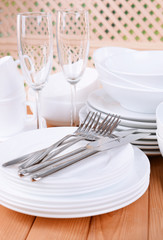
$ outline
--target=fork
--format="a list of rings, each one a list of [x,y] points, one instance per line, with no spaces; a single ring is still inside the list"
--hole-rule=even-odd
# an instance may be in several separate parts
[[[65,154],[54,158],[55,157],[53,157],[45,162],[43,162],[43,161],[39,163],[28,167],[24,169],[20,169],[18,172],[19,176],[25,176],[35,172],[46,167],[62,161],[75,155],[79,153],[80,153],[82,148],[78,148]],[[116,139],[120,139],[128,136],[137,132],[138,131],[134,129],[130,129],[128,130],[127,130],[116,133],[116,136],[114,138],[110,138],[110,143]],[[108,141],[109,143],[109,138]]]
[[[90,141],[94,141],[101,137],[108,136],[110,135],[119,123],[119,121],[120,117],[116,115],[107,115],[105,119],[100,124],[99,122],[101,114],[97,115],[97,113],[92,113],[92,115],[89,120],[86,124],[87,117],[84,122],[79,129],[72,134],[68,135],[61,139],[62,143],[67,139],[73,136],[73,137],[77,138],[73,141],[72,141],[65,146],[58,149],[55,151],[51,151],[54,150],[54,145],[52,145],[40,154],[40,156],[37,155],[37,156],[27,161],[23,164],[19,166],[19,170],[20,169],[26,168],[35,164],[41,161],[46,161],[60,153],[71,146],[82,140]],[[97,116],[97,121],[95,121],[95,120]],[[111,116],[110,118],[108,117]]]
[[[20,168],[24,168],[34,164],[40,161],[51,152],[51,151],[64,144],[69,143],[68,147],[69,146],[76,142],[76,140],[70,141],[71,140],[67,141],[66,140],[72,137],[77,137],[77,141],[80,136],[80,140],[84,139],[89,141],[93,141],[97,139],[97,137],[106,135],[107,132],[109,132],[108,136],[109,135],[113,132],[114,128],[119,124],[119,121],[120,117],[116,115],[107,115],[105,119],[100,123],[101,114],[92,112],[89,112],[86,117],[83,123],[81,123],[77,130],[72,134],[67,135],[57,142],[51,145],[50,147],[42,149],[38,151],[28,154],[7,162],[3,164],[4,167],[23,162],[25,162],[24,164],[20,165]],[[59,150],[63,152],[63,148]],[[56,154],[59,153],[58,151]]]

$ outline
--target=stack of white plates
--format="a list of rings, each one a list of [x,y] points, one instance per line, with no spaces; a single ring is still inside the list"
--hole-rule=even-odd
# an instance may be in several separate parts
[[[150,169],[149,160],[143,152],[137,148],[127,143],[125,146],[94,155],[57,173],[47,177],[37,182],[31,182],[29,177],[20,178],[17,174],[17,167],[13,166],[8,168],[4,168],[0,165],[0,202],[2,205],[19,212],[44,217],[52,217],[63,218],[82,217],[95,215],[113,211],[128,205],[142,196],[148,187],[149,183]],[[40,149],[49,145],[58,140],[66,134],[74,132],[75,128],[53,128],[30,131],[20,134],[5,142],[0,144],[1,164],[9,160],[32,151]],[[8,151],[9,147],[11,151]]]
[[[156,116],[155,114],[143,113],[134,112],[126,109],[121,106],[118,102],[114,100],[107,94],[105,92],[103,89],[98,89],[100,90],[96,90],[90,94],[87,100],[87,107],[81,109],[80,114],[80,121],[82,121],[85,117],[89,110],[90,111],[97,111],[102,113],[104,118],[106,114],[116,114],[121,116],[121,121],[118,127],[117,126],[117,131],[126,130],[130,128],[134,128],[141,132],[148,132],[151,134],[150,135],[143,139],[138,140],[134,142],[134,146],[135,145],[144,151],[146,154],[151,155],[160,155],[160,152],[157,140],[156,131],[157,126],[156,121]]]

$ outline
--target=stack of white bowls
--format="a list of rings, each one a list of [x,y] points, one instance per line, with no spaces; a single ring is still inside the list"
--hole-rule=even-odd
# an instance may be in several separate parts
[[[160,154],[156,133],[157,126],[156,121],[156,109],[159,103],[163,101],[163,69],[162,67],[163,51],[140,51],[118,47],[103,47],[105,48],[100,48],[95,51],[93,57],[96,69],[99,75],[99,79],[101,82],[103,88],[90,94],[87,100],[87,109],[84,111],[99,111],[103,114],[107,114],[109,113],[121,115],[121,122],[117,129],[118,131],[125,130],[129,128],[134,128],[141,132],[148,132],[151,134],[146,139],[142,139],[134,143],[147,154],[150,155],[156,155]]]
[[[101,48],[95,51],[93,58],[94,58],[95,65],[100,77],[100,79],[104,89],[111,97],[117,101],[125,108],[132,111],[144,113],[155,113],[157,105],[163,100],[163,69],[162,67],[163,51],[138,51],[124,48],[112,47],[107,47],[105,48]]]

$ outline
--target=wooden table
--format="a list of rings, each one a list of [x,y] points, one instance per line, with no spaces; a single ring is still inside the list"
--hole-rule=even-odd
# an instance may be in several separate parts
[[[125,240],[163,240],[163,159],[160,155],[156,157],[150,157],[151,167],[151,177],[149,189],[146,192],[141,198],[132,204],[122,209],[110,213],[92,217],[73,219],[52,219],[36,217],[22,214],[8,209],[0,205],[0,240],[77,240]]]

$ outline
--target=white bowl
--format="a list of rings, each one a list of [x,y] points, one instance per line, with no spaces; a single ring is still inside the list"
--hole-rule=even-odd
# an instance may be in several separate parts
[[[149,89],[140,89],[138,90],[134,88],[125,87],[110,83],[103,80],[102,81],[103,88],[107,94],[117,101],[125,108],[132,111],[144,113],[155,113],[157,107],[159,103],[163,101],[163,91],[157,92],[154,91]]]
[[[104,68],[102,64],[98,64],[97,62],[96,67],[96,69],[99,75],[99,80],[102,81],[104,80],[106,82],[118,85],[124,87],[128,87],[138,89],[136,90],[142,89],[142,87],[145,89],[150,89],[152,88],[142,86],[141,84],[133,83],[130,81],[124,78],[123,78],[116,74],[112,72],[111,72],[105,68]],[[157,90],[152,90],[155,91]]]
[[[119,84],[117,85],[123,86],[135,88],[139,89],[143,87],[145,88],[149,88],[150,87],[145,87],[140,83],[135,82],[127,79],[127,78],[120,76],[120,75],[110,71],[109,67],[106,67],[105,64],[106,63],[108,59],[112,59],[112,57],[121,54],[125,54],[129,53],[136,52],[136,50],[128,49],[129,48],[113,47],[103,47],[105,48],[100,48],[95,51],[93,55],[93,57],[95,64],[96,70],[97,70],[99,75],[99,79],[101,79],[101,78],[112,83]]]
[[[106,59],[102,62],[101,63],[105,68],[114,73],[132,82],[133,83],[140,84],[143,86],[152,88],[157,89],[163,89],[163,70],[162,63],[163,55],[163,51],[130,51],[132,52],[120,53],[122,54],[117,54]]]
[[[156,116],[157,130],[160,136],[163,137],[163,102],[162,102],[157,106],[156,111]]]
[[[158,131],[156,131],[156,134],[159,147],[162,157],[163,155],[163,138],[160,136]]]
[[[54,74],[49,77],[49,80],[46,86],[43,90],[41,94],[41,100],[40,98],[41,104],[40,103],[41,108],[41,113],[42,117],[44,117],[49,124],[54,125],[63,125],[70,125],[71,103],[71,92],[70,83],[67,82],[62,72],[61,72]],[[98,74],[97,73],[96,69],[92,68],[86,68],[85,72],[82,78],[76,86],[77,91],[76,95],[77,115],[77,122],[78,120],[78,114],[80,109],[85,103],[90,92],[94,91],[95,89],[99,88]]]
[[[105,60],[114,55],[120,54],[124,54],[130,52],[134,52],[137,50],[128,49],[130,48],[116,47],[105,47],[101,48],[98,48],[98,49],[94,51],[93,55],[93,59],[95,63],[96,65],[96,63],[100,63]]]

